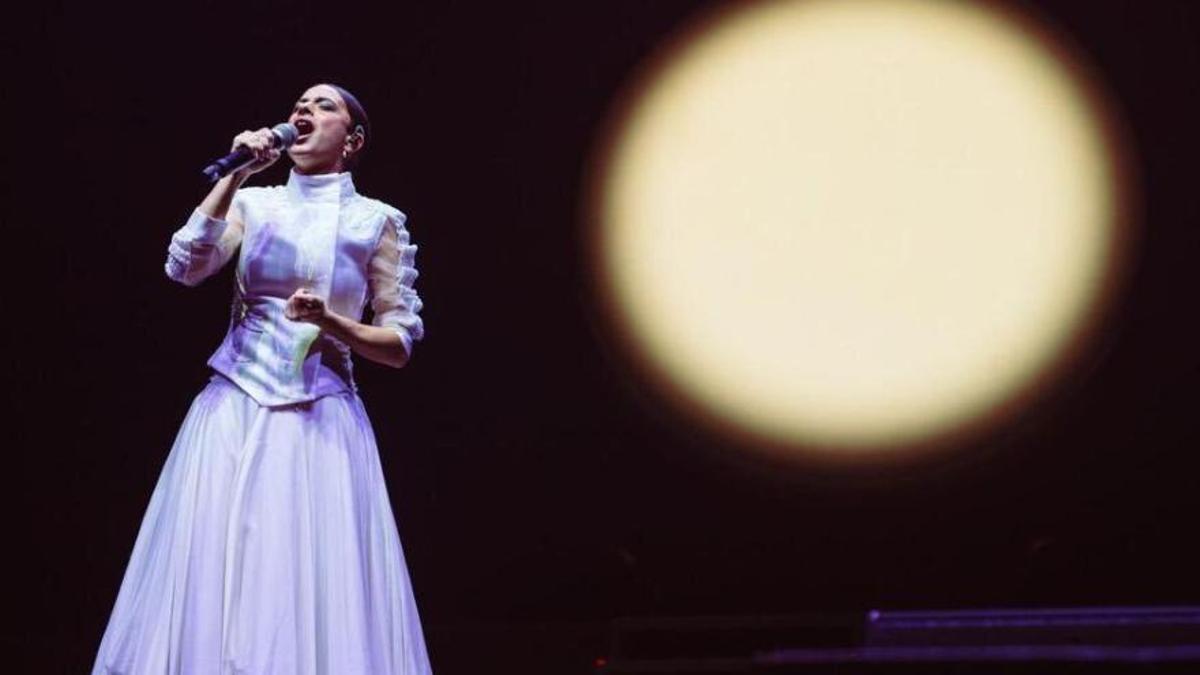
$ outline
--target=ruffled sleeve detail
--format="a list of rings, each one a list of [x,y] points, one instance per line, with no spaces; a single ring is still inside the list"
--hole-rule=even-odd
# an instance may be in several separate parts
[[[238,220],[223,220],[210,217],[196,209],[187,222],[173,234],[169,244],[165,270],[168,277],[189,286],[196,286],[226,264],[240,244],[243,236],[243,227]],[[240,208],[236,196],[231,210]]]
[[[402,212],[386,205],[380,204],[386,217],[377,247],[368,265],[368,276],[371,307],[374,315],[372,323],[376,326],[393,328],[399,336],[407,354],[411,356],[413,343],[422,339],[424,333],[422,321],[419,314],[423,304],[413,286],[419,274],[414,264],[418,246],[410,244],[409,234],[404,225],[406,218]]]

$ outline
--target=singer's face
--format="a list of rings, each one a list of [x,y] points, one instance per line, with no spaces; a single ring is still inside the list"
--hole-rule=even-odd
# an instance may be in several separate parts
[[[342,170],[343,153],[352,122],[351,117],[344,101],[336,90],[326,85],[317,85],[305,91],[297,101],[288,120],[299,129],[300,135],[288,151],[299,173],[308,174],[334,173]]]

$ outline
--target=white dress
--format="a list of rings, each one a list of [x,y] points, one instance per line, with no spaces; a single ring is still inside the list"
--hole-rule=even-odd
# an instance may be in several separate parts
[[[245,228],[196,214],[172,238],[166,268],[171,278],[192,286],[217,271],[239,250],[234,314],[225,340],[209,362],[216,373],[195,399],[172,446],[148,506],[92,671],[94,675],[424,675],[431,672],[416,606],[371,427],[352,379],[348,347],[313,327],[281,316],[285,301],[300,285],[312,288],[336,312],[360,320],[368,303],[374,311],[373,324],[395,329],[408,349],[422,337],[421,302],[413,290],[415,246],[410,246],[402,212],[356,193],[349,174],[302,176],[293,172],[286,186],[240,189],[232,204]]]

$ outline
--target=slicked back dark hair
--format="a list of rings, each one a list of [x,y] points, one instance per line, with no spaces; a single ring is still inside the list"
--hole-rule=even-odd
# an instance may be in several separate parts
[[[330,83],[324,83],[339,93],[345,104],[351,118],[351,132],[356,127],[361,128],[364,141],[363,146],[346,160],[343,169],[352,170],[357,166],[371,139],[371,133],[369,119],[364,108],[356,97],[346,89],[338,85]]]

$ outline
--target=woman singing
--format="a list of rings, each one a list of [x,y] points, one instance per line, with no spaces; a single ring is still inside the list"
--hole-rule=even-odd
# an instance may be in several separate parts
[[[248,177],[280,159],[266,129],[238,134],[232,144],[253,150],[255,162],[219,181],[171,240],[165,269],[170,278],[192,287],[218,271],[238,252],[233,316],[224,340],[208,362],[214,373],[187,414],[153,492],[94,665],[93,675],[416,675],[431,671],[373,433],[352,377],[351,353],[394,367],[403,366],[423,333],[412,247],[401,211],[357,193],[350,172],[371,138],[367,115],[356,99],[340,87],[324,84],[305,90],[288,118],[301,134],[287,152],[295,164],[285,186],[241,187]],[[371,324],[360,323],[368,302],[374,315]]]

